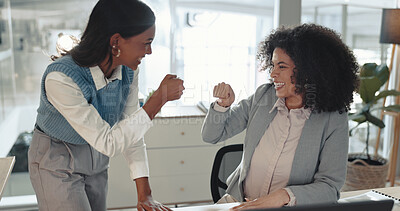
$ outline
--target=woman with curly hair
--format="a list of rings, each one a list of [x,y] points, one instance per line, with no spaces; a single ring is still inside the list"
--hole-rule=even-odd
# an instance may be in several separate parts
[[[339,35],[329,28],[313,24],[305,24],[292,28],[280,28],[267,37],[260,45],[258,56],[264,70],[270,69],[272,83],[261,85],[252,96],[239,102],[238,106],[230,107],[236,98],[230,84],[220,83],[214,87],[213,95],[218,98],[216,102],[212,103],[202,129],[203,141],[215,144],[225,140],[241,132],[246,129],[242,161],[227,181],[228,187],[220,202],[247,201],[234,208],[235,210],[300,205],[316,203],[334,203],[339,199],[341,188],[345,181],[348,146],[348,122],[347,113],[353,100],[353,93],[358,85],[357,71],[358,65],[352,52],[342,41]]]

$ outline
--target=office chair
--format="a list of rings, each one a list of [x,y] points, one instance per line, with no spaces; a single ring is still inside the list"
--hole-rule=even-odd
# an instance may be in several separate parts
[[[227,178],[237,167],[241,161],[243,148],[243,144],[235,144],[229,145],[220,148],[216,154],[213,165],[211,175],[211,192],[214,203],[215,203],[224,195],[227,188],[227,184],[225,182]]]

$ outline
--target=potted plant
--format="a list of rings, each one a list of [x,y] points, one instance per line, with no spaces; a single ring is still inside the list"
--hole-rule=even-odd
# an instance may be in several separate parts
[[[396,96],[400,95],[400,92],[393,90],[388,90],[380,91],[381,87],[386,83],[389,78],[389,71],[387,65],[378,65],[375,63],[365,63],[360,70],[360,86],[356,93],[359,93],[362,100],[362,107],[355,112],[349,112],[349,119],[358,123],[357,125],[349,130],[350,137],[355,129],[362,124],[366,124],[367,128],[366,135],[366,144],[365,153],[355,153],[349,154],[347,167],[348,167],[346,182],[343,188],[344,191],[383,187],[385,186],[388,167],[388,161],[382,157],[377,155],[372,157],[369,153],[369,142],[370,128],[371,124],[380,128],[384,128],[385,126],[384,122],[379,118],[373,115],[372,112],[377,110],[397,112],[400,112],[400,105],[378,106],[377,105],[378,100],[388,96]]]

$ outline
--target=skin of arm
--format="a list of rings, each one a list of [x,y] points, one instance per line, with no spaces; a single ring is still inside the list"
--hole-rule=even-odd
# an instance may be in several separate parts
[[[289,195],[286,190],[282,189],[280,189],[266,196],[261,197],[251,201],[246,200],[246,202],[232,208],[232,210],[243,210],[247,209],[264,208],[276,208],[281,207],[289,203],[290,199]]]
[[[143,108],[146,112],[152,121],[153,118],[154,120],[155,115],[159,112],[161,108],[166,102],[179,99],[180,98],[182,94],[184,89],[185,89],[183,85],[183,80],[180,79],[175,75],[168,74],[163,80],[158,88],[144,105]]]
[[[171,209],[167,207],[156,201],[152,198],[150,186],[148,181],[148,177],[143,177],[135,179],[138,196],[138,200],[137,207],[138,211],[149,210],[166,210],[170,211]]]

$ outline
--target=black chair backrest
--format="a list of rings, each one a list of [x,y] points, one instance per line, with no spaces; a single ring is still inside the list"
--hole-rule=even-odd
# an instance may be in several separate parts
[[[227,188],[227,184],[225,182],[227,178],[237,167],[241,161],[243,148],[243,144],[235,144],[229,145],[223,147],[219,149],[215,157],[211,174],[211,192],[214,203],[218,201],[224,194]]]

